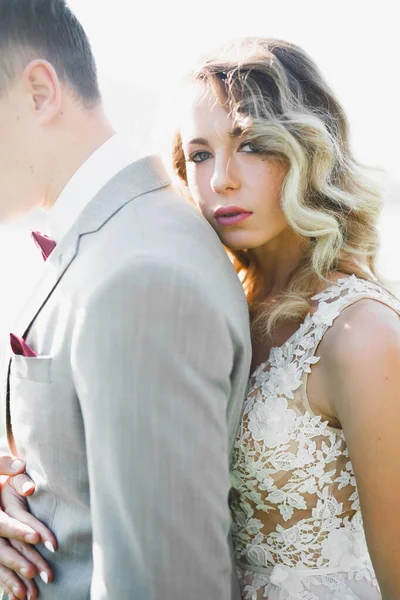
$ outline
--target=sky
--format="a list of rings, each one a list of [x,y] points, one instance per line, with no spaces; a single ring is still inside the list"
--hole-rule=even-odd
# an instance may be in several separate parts
[[[382,178],[393,201],[387,203],[381,222],[381,237],[380,272],[388,278],[400,280],[400,248],[398,230],[400,222],[400,134],[399,101],[400,97],[398,19],[394,0],[382,0],[370,4],[361,0],[253,0],[245,2],[236,0],[140,0],[69,0],[69,4],[84,26],[91,42],[98,66],[101,87],[107,112],[116,129],[131,138],[143,154],[158,151],[164,125],[169,117],[169,107],[175,103],[178,81],[200,56],[234,37],[255,36],[280,38],[299,44],[314,58],[346,110],[351,127],[353,149],[360,162],[383,169]],[[0,253],[8,259],[0,264],[0,278],[7,284],[0,297],[0,328],[17,314],[24,297],[24,290],[34,282],[42,266],[41,258],[32,245],[27,232],[0,227]],[[40,229],[41,217],[35,214],[27,225]]]

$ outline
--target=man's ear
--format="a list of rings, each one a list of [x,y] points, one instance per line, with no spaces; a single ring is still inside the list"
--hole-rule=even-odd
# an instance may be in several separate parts
[[[37,59],[32,61],[25,67],[23,75],[23,82],[25,90],[29,94],[32,108],[35,112],[35,116],[44,124],[55,118],[59,113],[61,109],[61,101],[62,91],[60,81],[54,68],[48,61],[41,59]]]

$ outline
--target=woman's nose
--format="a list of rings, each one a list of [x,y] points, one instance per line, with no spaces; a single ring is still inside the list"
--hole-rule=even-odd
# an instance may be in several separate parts
[[[239,185],[239,180],[238,173],[232,160],[226,160],[224,161],[215,161],[215,166],[213,175],[211,181],[211,186],[214,192],[219,193],[224,193],[230,190],[238,189]]]

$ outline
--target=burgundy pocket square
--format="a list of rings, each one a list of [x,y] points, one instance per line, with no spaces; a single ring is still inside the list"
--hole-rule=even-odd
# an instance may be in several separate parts
[[[10,336],[10,340],[11,348],[14,354],[23,356],[28,357],[36,357],[37,355],[29,346],[24,340],[24,339],[15,335],[11,333]]]

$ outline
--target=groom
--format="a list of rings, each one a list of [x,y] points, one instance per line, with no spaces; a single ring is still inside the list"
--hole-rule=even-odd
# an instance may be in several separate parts
[[[250,351],[247,310],[241,286],[218,239],[201,215],[174,192],[158,157],[148,157],[133,161],[131,151],[113,131],[103,111],[92,53],[84,31],[63,0],[0,0],[0,222],[5,222],[42,206],[49,213],[50,239],[35,235],[44,259],[43,274],[18,321],[10,327],[9,359],[4,377],[4,410],[10,452],[24,460],[37,489],[27,501],[30,512],[54,533],[56,543],[35,546],[51,569],[52,578],[42,572],[33,579],[42,600],[231,600],[231,564],[229,550],[228,459],[239,420],[249,367]],[[0,575],[11,595],[11,562],[3,560]]]

